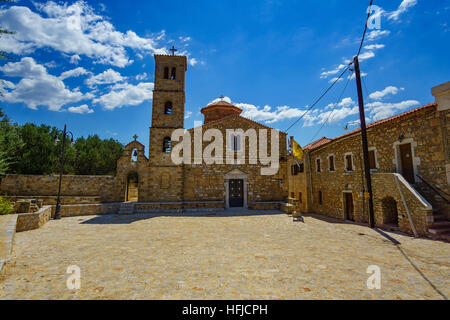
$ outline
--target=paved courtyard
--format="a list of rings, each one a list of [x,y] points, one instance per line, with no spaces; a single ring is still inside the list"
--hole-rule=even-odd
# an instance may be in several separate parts
[[[389,233],[385,236],[364,226],[326,221],[317,217],[305,217],[305,223],[295,222],[284,214],[226,216],[222,213],[217,216],[177,217],[173,216],[109,216],[66,218],[59,221],[51,221],[41,229],[17,234],[12,257],[6,268],[4,279],[0,281],[0,299],[442,299],[450,296],[450,244]],[[75,264],[81,268],[81,289],[77,291],[66,289],[67,267]],[[381,290],[368,290],[366,283],[369,275],[365,272],[371,264],[381,268]]]

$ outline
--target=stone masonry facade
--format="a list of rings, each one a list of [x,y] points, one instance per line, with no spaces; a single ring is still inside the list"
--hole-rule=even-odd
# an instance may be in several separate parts
[[[242,129],[244,133],[253,130],[259,135],[261,130],[267,134],[268,156],[272,153],[271,136],[271,128],[240,116],[242,110],[231,104],[222,101],[209,105],[202,110],[205,116],[205,124],[200,128],[203,135],[208,128],[222,132],[224,149],[223,164],[207,164],[203,161],[199,163],[195,162],[194,153],[194,129],[187,130],[191,133],[192,156],[191,163],[175,164],[172,160],[170,151],[176,146],[171,140],[174,130],[184,130],[185,100],[185,74],[187,70],[187,58],[183,56],[155,55],[155,79],[149,147],[149,158],[145,154],[145,146],[136,139],[125,146],[123,155],[118,161],[116,177],[64,176],[62,186],[63,203],[66,208],[62,210],[63,216],[82,214],[99,203],[139,202],[134,207],[135,212],[142,212],[158,210],[170,210],[223,209],[229,206],[230,180],[242,182],[242,207],[278,209],[285,199],[288,190],[287,175],[287,161],[286,134],[278,131],[279,169],[274,175],[261,175],[261,168],[266,166],[252,160],[257,160],[257,155],[250,153],[250,139],[243,137],[243,144],[247,152],[244,156],[244,163],[228,164],[226,156],[226,142],[227,130]],[[16,198],[29,197],[44,199],[44,203],[54,205],[59,180],[57,176],[28,176],[8,175],[1,180],[0,193]],[[210,143],[201,142],[201,155]],[[83,202],[83,207],[73,206],[78,201]]]
[[[400,230],[412,234],[412,229],[406,209],[407,206],[418,233],[425,236],[433,225],[435,216],[448,216],[450,209],[448,202],[450,187],[448,168],[449,164],[449,131],[450,103],[442,98],[436,102],[368,125],[368,138],[373,189],[373,199],[376,223],[379,227],[396,225]],[[360,128],[335,139],[322,138],[304,147],[305,155],[297,172],[293,171],[297,164],[290,158],[289,163],[289,186],[290,196],[300,200],[299,209],[303,212],[312,212],[343,220],[347,219],[364,223],[368,222],[368,202],[363,193],[365,186],[361,136]],[[449,82],[442,91],[449,96]],[[398,217],[390,217],[393,210]]]

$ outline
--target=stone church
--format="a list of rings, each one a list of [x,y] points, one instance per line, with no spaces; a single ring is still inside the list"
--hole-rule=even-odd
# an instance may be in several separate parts
[[[187,70],[187,60],[186,56],[166,55],[155,55],[155,77],[149,147],[149,158],[145,157],[145,146],[136,139],[125,147],[124,155],[118,162],[116,184],[123,198],[119,200],[133,203],[135,212],[168,209],[193,210],[201,208],[209,209],[220,208],[241,207],[253,209],[279,209],[287,195],[287,157],[286,134],[279,131],[279,171],[273,175],[261,175],[261,164],[250,164],[252,155],[248,152],[244,156],[247,161],[228,164],[225,158],[222,164],[207,164],[203,161],[195,161],[194,130],[200,129],[204,132],[209,129],[219,130],[225,138],[228,130],[242,129],[245,133],[250,129],[264,129],[268,132],[273,129],[241,116],[242,110],[235,106],[222,100],[204,107],[201,111],[204,116],[204,124],[199,128],[185,130],[192,133],[192,163],[173,164],[171,152],[175,144],[170,141],[174,130],[184,129],[185,111],[185,74]],[[243,151],[250,150],[249,140],[243,137],[242,141]],[[202,139],[201,155],[207,145]],[[271,141],[269,136],[267,149],[271,150]],[[229,148],[224,138],[224,149]],[[242,150],[233,150],[235,154]]]

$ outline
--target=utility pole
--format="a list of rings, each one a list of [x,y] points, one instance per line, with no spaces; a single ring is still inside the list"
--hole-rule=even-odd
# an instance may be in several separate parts
[[[359,61],[358,56],[355,56],[354,61],[356,81],[358,94],[359,109],[361,126],[362,144],[363,150],[364,164],[366,183],[367,191],[364,192],[364,198],[368,200],[369,204],[369,224],[370,228],[375,228],[375,221],[373,203],[373,196],[371,178],[369,156],[366,123],[365,116],[363,95],[361,83],[361,77],[360,72]]]

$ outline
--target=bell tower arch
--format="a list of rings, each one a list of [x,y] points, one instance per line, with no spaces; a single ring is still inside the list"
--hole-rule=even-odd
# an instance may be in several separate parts
[[[171,157],[172,144],[171,137],[174,130],[184,128],[185,106],[185,74],[187,70],[187,56],[177,56],[174,54],[176,50],[172,48],[172,55],[155,55],[155,82],[153,94],[152,121],[150,132],[149,157],[150,173],[151,179],[149,197],[156,197],[148,200],[153,201],[182,201],[183,189],[183,166],[173,164]]]

